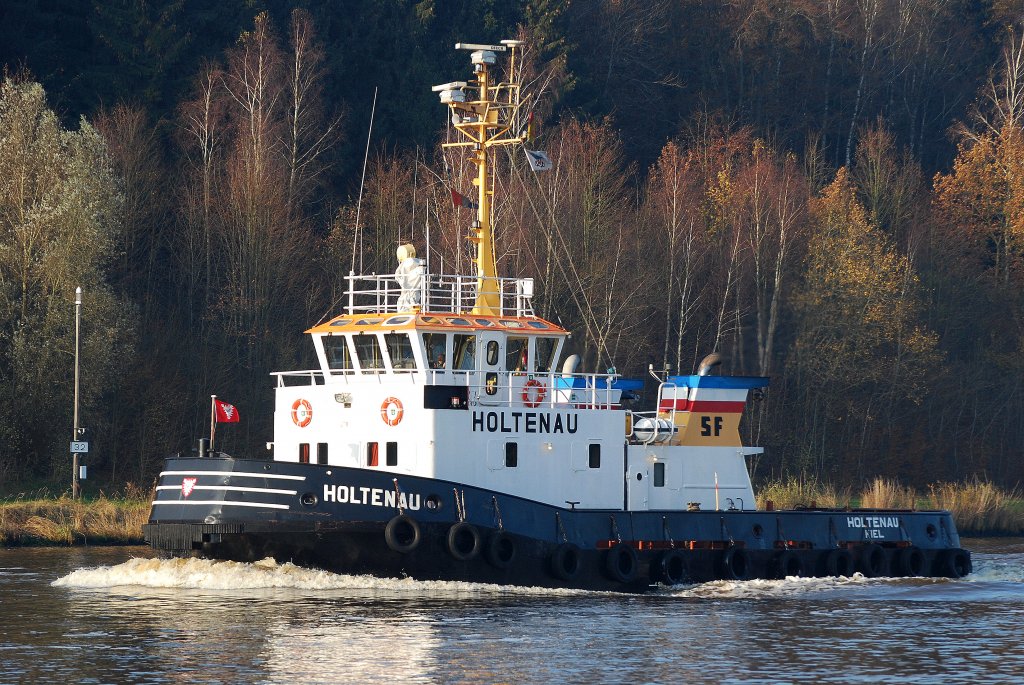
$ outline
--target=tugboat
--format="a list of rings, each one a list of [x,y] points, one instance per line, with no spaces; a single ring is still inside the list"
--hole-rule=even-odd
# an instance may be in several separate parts
[[[197,457],[169,459],[159,478],[145,537],[156,550],[169,555],[248,561],[270,557],[341,573],[502,584],[642,592],[658,584],[798,576],[965,576],[973,569],[948,511],[834,509],[758,510],[745,459],[763,450],[741,444],[739,425],[749,395],[764,393],[769,378],[713,375],[719,359],[711,354],[694,375],[659,378],[655,408],[648,413],[628,409],[627,397],[642,384],[615,375],[578,372],[575,354],[562,361],[569,332],[533,313],[533,279],[497,277],[491,230],[489,159],[498,146],[524,146],[528,116],[518,80],[491,78],[499,55],[519,56],[519,41],[502,41],[500,45],[456,44],[471,53],[473,78],[434,87],[462,138],[448,145],[467,147],[477,168],[477,213],[470,238],[476,248],[474,275],[434,273],[409,244],[398,248],[399,267],[394,276],[348,274],[347,304],[341,314],[308,330],[320,369],[276,373],[273,460],[233,458],[210,450],[202,439]]]

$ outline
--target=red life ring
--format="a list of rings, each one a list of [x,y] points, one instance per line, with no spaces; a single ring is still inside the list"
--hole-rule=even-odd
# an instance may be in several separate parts
[[[390,426],[395,426],[399,424],[403,417],[404,410],[401,401],[395,397],[388,397],[382,402],[380,411],[383,421]]]
[[[525,384],[522,393],[522,398],[525,406],[532,408],[539,406],[544,401],[546,394],[546,390],[539,380],[531,378]],[[531,392],[531,389],[535,389],[535,392]]]
[[[311,422],[312,416],[312,411],[311,404],[306,400],[300,398],[293,403],[291,411],[291,417],[294,424],[301,428],[306,427]]]

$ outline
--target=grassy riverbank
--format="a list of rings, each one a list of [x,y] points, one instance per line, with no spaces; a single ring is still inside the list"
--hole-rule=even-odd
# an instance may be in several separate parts
[[[859,491],[849,488],[839,489],[828,483],[794,478],[767,482],[758,487],[758,506],[765,509],[769,500],[777,510],[803,506],[846,508],[913,509],[947,509],[952,513],[959,532],[963,535],[1024,535],[1024,492],[1017,490],[1005,490],[987,481],[976,480],[965,483],[940,483],[929,485],[927,491],[920,491],[891,480],[878,478]]]
[[[11,546],[24,545],[121,544],[141,544],[143,540],[141,526],[147,521],[151,500],[145,493],[130,488],[125,492],[111,497],[101,493],[95,497],[73,500],[66,494],[56,498],[38,494],[21,494],[0,500],[0,545]]]

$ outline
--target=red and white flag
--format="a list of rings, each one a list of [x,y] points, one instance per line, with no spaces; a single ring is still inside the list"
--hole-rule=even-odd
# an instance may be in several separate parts
[[[221,423],[232,423],[239,422],[239,413],[234,405],[215,399],[214,401],[216,422]]]

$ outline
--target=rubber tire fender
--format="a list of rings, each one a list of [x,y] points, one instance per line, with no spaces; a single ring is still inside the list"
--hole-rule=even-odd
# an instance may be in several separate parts
[[[859,567],[864,576],[871,578],[886,576],[888,573],[888,565],[885,550],[879,545],[870,543],[863,546],[860,551]]]
[[[855,568],[852,554],[846,549],[833,549],[828,552],[825,557],[825,575],[831,577],[847,577],[852,576]]]
[[[605,571],[611,579],[620,583],[630,583],[636,579],[638,566],[638,558],[636,550],[631,546],[621,543],[617,543],[606,552],[605,561]]]
[[[970,553],[963,549],[956,548],[945,550],[937,557],[936,566],[937,575],[955,579],[963,577],[971,573],[973,569]]]
[[[386,526],[384,536],[388,547],[394,551],[404,554],[411,552],[419,546],[422,536],[419,524],[411,516],[401,514],[392,518]]]
[[[925,553],[918,546],[908,546],[900,550],[896,559],[899,572],[902,576],[909,577],[919,577],[925,575],[926,561]]]
[[[656,582],[661,582],[667,585],[676,585],[684,583],[689,576],[686,558],[681,550],[675,549],[670,549],[662,554],[659,558],[657,564],[653,567],[656,571],[656,578],[651,579]]]
[[[750,567],[749,556],[743,548],[739,547],[730,547],[724,551],[719,560],[719,570],[722,578],[728,580],[737,580],[741,581],[749,578]]]
[[[581,556],[580,549],[575,545],[571,543],[562,543],[555,549],[550,558],[550,568],[553,575],[558,578],[564,581],[572,581],[578,576],[581,569]]]
[[[803,561],[799,555],[791,550],[784,550],[777,555],[774,560],[774,571],[776,579],[782,579],[792,576],[801,577],[805,575],[805,569]]]
[[[484,552],[487,560],[492,566],[501,569],[505,569],[512,565],[517,555],[517,550],[514,538],[508,533],[502,530],[496,530],[488,537]]]
[[[472,560],[479,555],[482,545],[480,533],[474,525],[464,521],[460,521],[452,525],[447,534],[447,547],[451,555],[456,559],[463,562]]]

